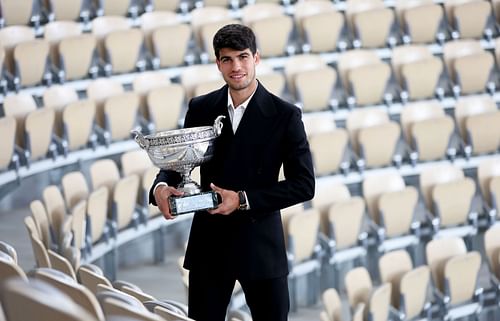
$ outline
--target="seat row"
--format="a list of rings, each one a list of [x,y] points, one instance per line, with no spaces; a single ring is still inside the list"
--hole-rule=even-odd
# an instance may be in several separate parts
[[[317,2],[317,7],[300,9],[301,15],[297,14],[293,18],[285,14],[279,5],[270,3],[258,4],[245,7],[240,17],[236,17],[229,10],[218,7],[205,7],[194,10],[191,14],[190,24],[183,23],[175,13],[166,11],[148,13],[141,16],[140,28],[132,28],[130,21],[121,16],[101,16],[92,21],[91,32],[82,33],[82,27],[73,21],[58,21],[47,24],[44,29],[44,37],[35,39],[35,34],[29,27],[13,26],[0,30],[0,42],[4,48],[5,71],[8,75],[9,81],[8,87],[15,90],[44,82],[48,84],[55,81],[59,82],[97,76],[127,73],[149,69],[168,68],[185,64],[213,62],[215,58],[212,48],[212,37],[219,28],[229,23],[241,23],[251,26],[255,31],[260,52],[264,58],[285,56],[297,52],[311,53],[334,52],[338,50],[385,48],[389,37],[390,27],[383,27],[384,33],[373,26],[373,21],[379,20],[368,15],[366,37],[354,26],[359,19],[353,19],[344,26],[343,17],[339,23],[332,18],[321,18],[327,10],[324,6],[332,6],[331,10],[335,10],[333,4],[326,1],[306,2],[296,4],[303,6]],[[423,41],[391,41],[391,48],[397,44],[425,44],[434,43],[435,35]],[[325,23],[337,25],[333,38],[329,28],[323,28]],[[23,52],[31,53],[37,51],[37,56],[29,55],[31,64],[27,65]],[[313,23],[303,23],[308,17],[319,20]],[[466,39],[479,37],[463,37],[447,38],[443,39]],[[436,29],[429,34],[437,34]],[[344,17],[336,11],[331,12]],[[475,18],[473,26],[478,25]],[[359,4],[363,9],[365,4]]]

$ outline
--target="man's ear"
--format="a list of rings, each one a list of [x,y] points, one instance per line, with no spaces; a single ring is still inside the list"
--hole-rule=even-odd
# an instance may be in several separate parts
[[[260,60],[260,54],[259,50],[257,50],[254,56],[255,61],[254,59],[256,65],[259,64]]]

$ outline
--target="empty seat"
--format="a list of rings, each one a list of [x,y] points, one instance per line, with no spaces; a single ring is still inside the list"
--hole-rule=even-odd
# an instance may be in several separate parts
[[[343,317],[342,304],[340,297],[337,291],[333,288],[328,288],[323,292],[321,297],[324,310],[326,314],[326,317],[324,317],[324,321],[343,321]]]
[[[65,107],[70,103],[78,101],[78,95],[76,91],[73,87],[62,85],[53,85],[45,90],[42,97],[43,99],[43,108],[53,109],[55,113],[54,130],[58,137],[63,137],[63,112]]]
[[[13,52],[16,45],[23,42],[30,41],[35,39],[35,33],[33,29],[27,26],[14,25],[2,28],[0,28],[0,42],[5,51],[5,62],[6,70],[13,74],[14,74],[14,63]]]
[[[470,238],[477,233],[477,215],[472,206],[472,202],[476,191],[476,187],[473,179],[466,177],[461,169],[449,164],[445,163],[432,166],[424,169],[419,177],[420,187],[426,207],[433,214],[429,218],[432,222],[434,233],[433,237],[449,237],[454,236]]]
[[[155,60],[153,60],[155,68],[162,68],[182,65],[185,63],[185,59],[187,55],[188,48],[192,33],[190,27],[185,24],[178,24],[174,25],[157,27],[152,33],[152,53]]]
[[[120,174],[118,168],[116,164],[113,160],[109,159],[102,159],[93,162],[90,166],[90,174],[92,189],[94,190],[102,186],[107,187],[111,196],[114,187],[120,178]]]
[[[61,182],[64,197],[65,201],[66,207],[70,209],[74,207],[77,203],[88,198],[89,194],[89,189],[88,184],[85,177],[82,172],[78,171],[72,171],[74,172],[69,172],[63,175]]]
[[[482,197],[483,208],[488,216],[490,225],[494,223],[500,215],[500,161],[498,157],[491,159],[482,161],[477,168],[477,177]]]
[[[490,279],[493,287],[498,290],[498,286],[500,286],[500,261],[498,258],[500,254],[500,225],[494,225],[487,229],[484,235],[484,245],[486,256],[487,265],[489,269],[490,275]]]
[[[399,24],[401,28],[400,32],[403,34],[403,43],[431,43],[437,40],[444,41],[444,33],[440,29],[444,14],[442,6],[436,3],[432,0],[400,0],[395,3],[395,9]]]
[[[89,1],[85,0],[47,0],[46,5],[52,20],[69,21],[75,21],[82,20],[87,23],[90,19],[92,13],[93,14]]]
[[[436,101],[425,101],[421,102],[416,102],[406,105],[401,114],[401,123],[406,143],[411,149],[410,159],[414,165],[419,161],[426,161],[442,159],[447,156],[453,158],[456,153],[456,147],[452,145],[452,140],[455,130],[454,121],[451,117],[446,115],[440,103]]]
[[[18,156],[15,152],[16,130],[16,121],[14,117],[10,116],[5,116],[0,118],[0,136],[3,137],[0,144],[0,171],[3,171],[13,167],[17,170],[19,166],[19,160]]]
[[[5,116],[13,116],[16,120],[16,144],[22,147],[26,146],[25,145],[25,138],[24,134],[25,124],[25,119],[27,115],[31,112],[36,110],[37,108],[36,102],[32,96],[26,93],[20,93],[15,95],[11,95],[4,98],[3,109]]]
[[[354,35],[353,44],[356,49],[360,47],[367,48],[384,47],[389,41],[389,34],[395,19],[393,11],[385,6],[384,2],[380,0],[375,1],[371,0],[348,0],[346,3],[346,12],[347,24],[353,35]]]
[[[384,111],[376,108],[358,108],[349,113],[346,123],[346,127],[348,131],[352,147],[358,158],[357,164],[359,169],[366,167],[377,167],[390,165],[394,162],[397,166],[401,161],[401,157],[397,150],[397,146],[400,139],[401,131],[399,124],[393,121],[389,120],[388,114]]]
[[[439,81],[443,70],[443,63],[438,57],[434,57],[431,52],[427,47],[420,45],[411,45],[407,46],[401,46],[394,48],[391,62],[399,85],[402,91],[400,95],[402,99],[416,100],[433,97],[436,93],[439,85]]]
[[[108,205],[110,201],[109,192],[105,186],[101,186],[90,193],[87,200],[86,219],[88,224],[87,229],[90,240],[90,247],[102,240],[107,241],[111,238],[113,232],[110,226],[110,221],[108,218]]]
[[[478,0],[470,0],[466,1],[456,0],[445,0],[444,4],[447,20],[452,30],[452,36],[454,39],[459,38],[482,38],[486,31],[488,19],[490,18],[492,9],[490,1]],[[489,30],[488,34],[492,35],[492,30]]]
[[[103,274],[102,270],[97,266],[93,264],[83,264],[78,268],[77,273],[79,282],[92,292],[95,296],[98,292],[98,285],[103,284],[107,286],[112,287],[111,283]]]
[[[309,141],[314,163],[315,175],[318,176],[329,175],[340,171],[347,172],[350,166],[348,146],[348,140],[349,140],[347,132],[344,128],[337,128],[313,134],[309,136]]]
[[[101,128],[105,128],[104,117],[104,105],[106,100],[110,97],[120,95],[125,92],[125,91],[121,83],[112,79],[100,78],[91,82],[87,87],[87,98],[94,101],[96,105],[96,122]]]
[[[48,41],[51,45],[51,58],[55,64],[58,58],[57,55],[57,47],[60,41],[65,38],[77,36],[82,34],[82,28],[78,22],[74,21],[53,21],[44,25],[44,39]]]
[[[457,121],[464,146],[463,150],[467,158],[468,156],[486,153],[491,153],[497,151],[500,145],[500,128],[496,125],[500,117],[500,113],[497,109],[496,104],[490,96],[483,95],[479,96],[461,97],[457,102],[455,108],[455,117]]]
[[[104,41],[105,37],[112,32],[117,31],[130,29],[131,27],[129,21],[123,16],[100,16],[92,20],[92,34],[95,35],[98,41],[99,54],[100,58],[105,56]]]
[[[0,3],[0,26],[23,25],[32,25],[36,27],[39,27],[41,19],[41,2],[37,0],[26,1],[6,0],[2,0]]]
[[[137,123],[137,117],[139,109],[139,97],[137,93],[131,92],[127,92],[120,95],[109,97],[104,104],[104,130],[109,133],[109,137],[106,136],[109,141],[116,141],[129,139],[131,130],[134,129]]]
[[[250,4],[242,8],[242,22],[254,31],[258,48],[262,58],[287,55],[290,51],[289,46],[289,41],[293,28],[293,22],[291,17],[284,14],[283,7],[275,3],[257,3]]]
[[[93,131],[93,127],[95,123],[96,105],[92,100],[80,100],[67,105],[63,112],[62,118],[63,128],[63,138],[66,143],[67,148],[66,153],[70,151],[74,151],[87,146],[95,147],[96,141],[96,136]]]
[[[370,298],[371,293],[373,290],[373,284],[370,276],[367,269],[364,267],[358,267],[348,271],[345,277],[345,281],[347,296],[347,300],[352,310],[356,309],[358,305],[363,304],[367,305]]]
[[[342,82],[344,93],[347,98],[347,102],[350,106],[359,105],[365,105],[381,103],[384,97],[385,92],[391,73],[389,65],[381,60],[374,51],[357,49],[341,53],[339,57],[337,67]]]
[[[120,230],[124,229],[131,225],[137,226],[139,222],[138,213],[135,211],[138,198],[139,182],[139,175],[129,175],[117,181],[113,190],[113,203],[111,211],[112,219],[117,225],[117,229]]]
[[[149,114],[147,108],[147,103],[146,98],[148,94],[152,89],[159,88],[170,85],[171,83],[170,79],[164,74],[160,72],[150,71],[146,71],[139,74],[133,79],[132,83],[132,87],[133,91],[140,95],[140,113],[144,118],[149,120]]]
[[[29,153],[27,159],[29,162],[45,158],[45,157],[50,156],[55,159],[57,152],[57,146],[52,140],[54,132],[55,112],[53,109],[48,109],[38,109],[29,113],[26,117],[25,122],[25,143],[24,148]]]
[[[43,84],[49,86],[52,82],[52,75],[50,71],[49,44],[46,40],[37,39],[37,40],[22,42],[15,47],[13,55],[15,64],[14,77],[19,78],[19,82],[16,84],[16,88],[25,87]]]
[[[150,189],[155,180],[158,170],[156,167],[151,167],[144,172],[141,178],[142,186],[142,195],[140,198],[142,206],[146,214],[146,216],[148,219],[161,213],[157,206],[155,206],[149,203],[149,195]]]
[[[138,150],[129,151],[122,154],[120,158],[121,162],[122,172],[123,176],[126,176],[134,174],[142,176],[144,172],[152,166],[153,166],[151,161],[148,155],[145,151],[141,149],[136,149]]]
[[[256,68],[256,76],[260,83],[261,83],[265,86],[267,90],[274,94],[281,97],[285,89],[285,78],[282,72],[276,71],[268,64],[261,60]]]
[[[288,85],[297,102],[302,108],[304,112],[309,112],[329,109],[333,91],[337,78],[336,70],[329,66],[318,56],[309,54],[299,55],[290,57],[285,64],[285,73]]]
[[[109,74],[115,74],[128,72],[141,71],[145,70],[145,62],[141,55],[143,48],[143,33],[137,29],[130,29],[126,30],[119,30],[111,32],[104,38],[105,59],[109,67],[105,67],[105,72]]]
[[[331,2],[318,0],[312,1],[299,1],[294,6],[294,16],[295,22],[302,44],[302,50],[305,52],[319,53],[324,52],[335,51],[339,45],[339,39],[344,26],[344,16],[336,10],[335,6]]]
[[[460,94],[471,94],[484,92],[489,84],[489,77],[494,65],[494,58],[492,53],[484,50],[478,41],[470,40],[458,40],[447,42],[443,46],[443,55],[447,71],[453,86],[453,94],[457,96]]]
[[[335,121],[335,117],[333,113],[312,113],[308,114],[302,114],[302,121],[304,125],[304,128],[308,137],[316,134],[317,133],[327,132],[333,130],[337,128]]]
[[[27,282],[17,279],[6,281],[2,293],[2,301],[6,317],[12,321],[31,320],[35,319],[42,320],[90,321],[98,321],[93,315],[85,310],[82,306],[72,300],[62,292],[51,286],[47,283],[39,280],[31,280]]]
[[[416,188],[412,186],[406,186],[403,179],[399,173],[395,171],[387,171],[389,172],[367,176],[362,182],[363,193],[368,209],[368,213],[373,221],[380,229],[376,232],[379,238],[378,250],[382,252],[390,251],[396,249],[404,249],[415,246],[419,243],[419,236],[420,227],[419,221],[416,216],[416,212],[418,201],[418,192]],[[379,183],[384,181],[384,185]]]
[[[167,130],[179,128],[179,123],[185,102],[185,92],[183,87],[178,84],[173,84],[160,88],[152,89],[147,96],[147,107],[149,119],[151,121],[153,130],[157,132]]]
[[[132,0],[98,0],[97,3],[98,5],[97,14],[101,16],[125,16],[129,15],[133,18],[137,17],[139,13],[139,8],[136,2]]]
[[[47,249],[42,241],[35,222],[32,216],[26,216],[24,219],[24,224],[28,232],[28,235],[30,239],[33,253],[35,259],[35,263],[37,267],[51,267],[50,261],[48,256]]]
[[[70,222],[68,223],[67,210],[63,195],[58,187],[54,185],[50,185],[45,187],[42,194],[43,200],[43,204],[45,205],[46,213],[49,222],[53,233],[54,239],[61,249],[65,236],[65,232],[69,232],[69,228],[66,230],[64,230],[65,224],[70,224]]]
[[[189,66],[183,69],[180,76],[180,81],[186,93],[186,97],[188,101],[192,98],[196,96],[197,88],[202,85],[207,83],[211,84],[211,88],[215,85],[220,85],[224,84],[223,79],[216,65],[217,64],[209,64],[205,65],[197,65]]]

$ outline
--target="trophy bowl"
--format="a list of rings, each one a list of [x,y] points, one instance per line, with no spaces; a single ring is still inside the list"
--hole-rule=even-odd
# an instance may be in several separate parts
[[[184,179],[178,188],[186,194],[195,194],[200,192],[200,186],[190,178],[190,173],[194,168],[211,159],[213,155],[213,144],[215,140],[221,133],[223,124],[222,119],[226,117],[221,115],[216,118],[213,126],[204,126],[165,131],[145,136],[138,130],[133,130],[134,138],[140,147],[146,151],[153,164],[162,169],[175,171],[181,174]]]
[[[140,147],[146,151],[153,164],[162,169],[176,171],[182,175],[182,181],[177,188],[185,194],[182,196],[169,198],[170,210],[173,215],[188,213],[200,210],[216,208],[219,202],[217,194],[212,191],[202,193],[200,185],[191,179],[190,175],[192,170],[203,163],[208,161],[213,157],[214,143],[215,139],[220,135],[223,127],[222,119],[226,117],[221,115],[216,118],[213,126],[204,126],[165,131],[145,136],[138,130],[133,130],[134,138]]]

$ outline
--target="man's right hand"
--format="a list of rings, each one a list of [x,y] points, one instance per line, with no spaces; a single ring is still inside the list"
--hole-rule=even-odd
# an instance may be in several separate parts
[[[176,217],[171,214],[168,198],[171,196],[182,196],[184,193],[178,190],[173,187],[164,185],[161,185],[156,188],[154,195],[156,203],[158,207],[163,214],[166,219],[172,219]]]

